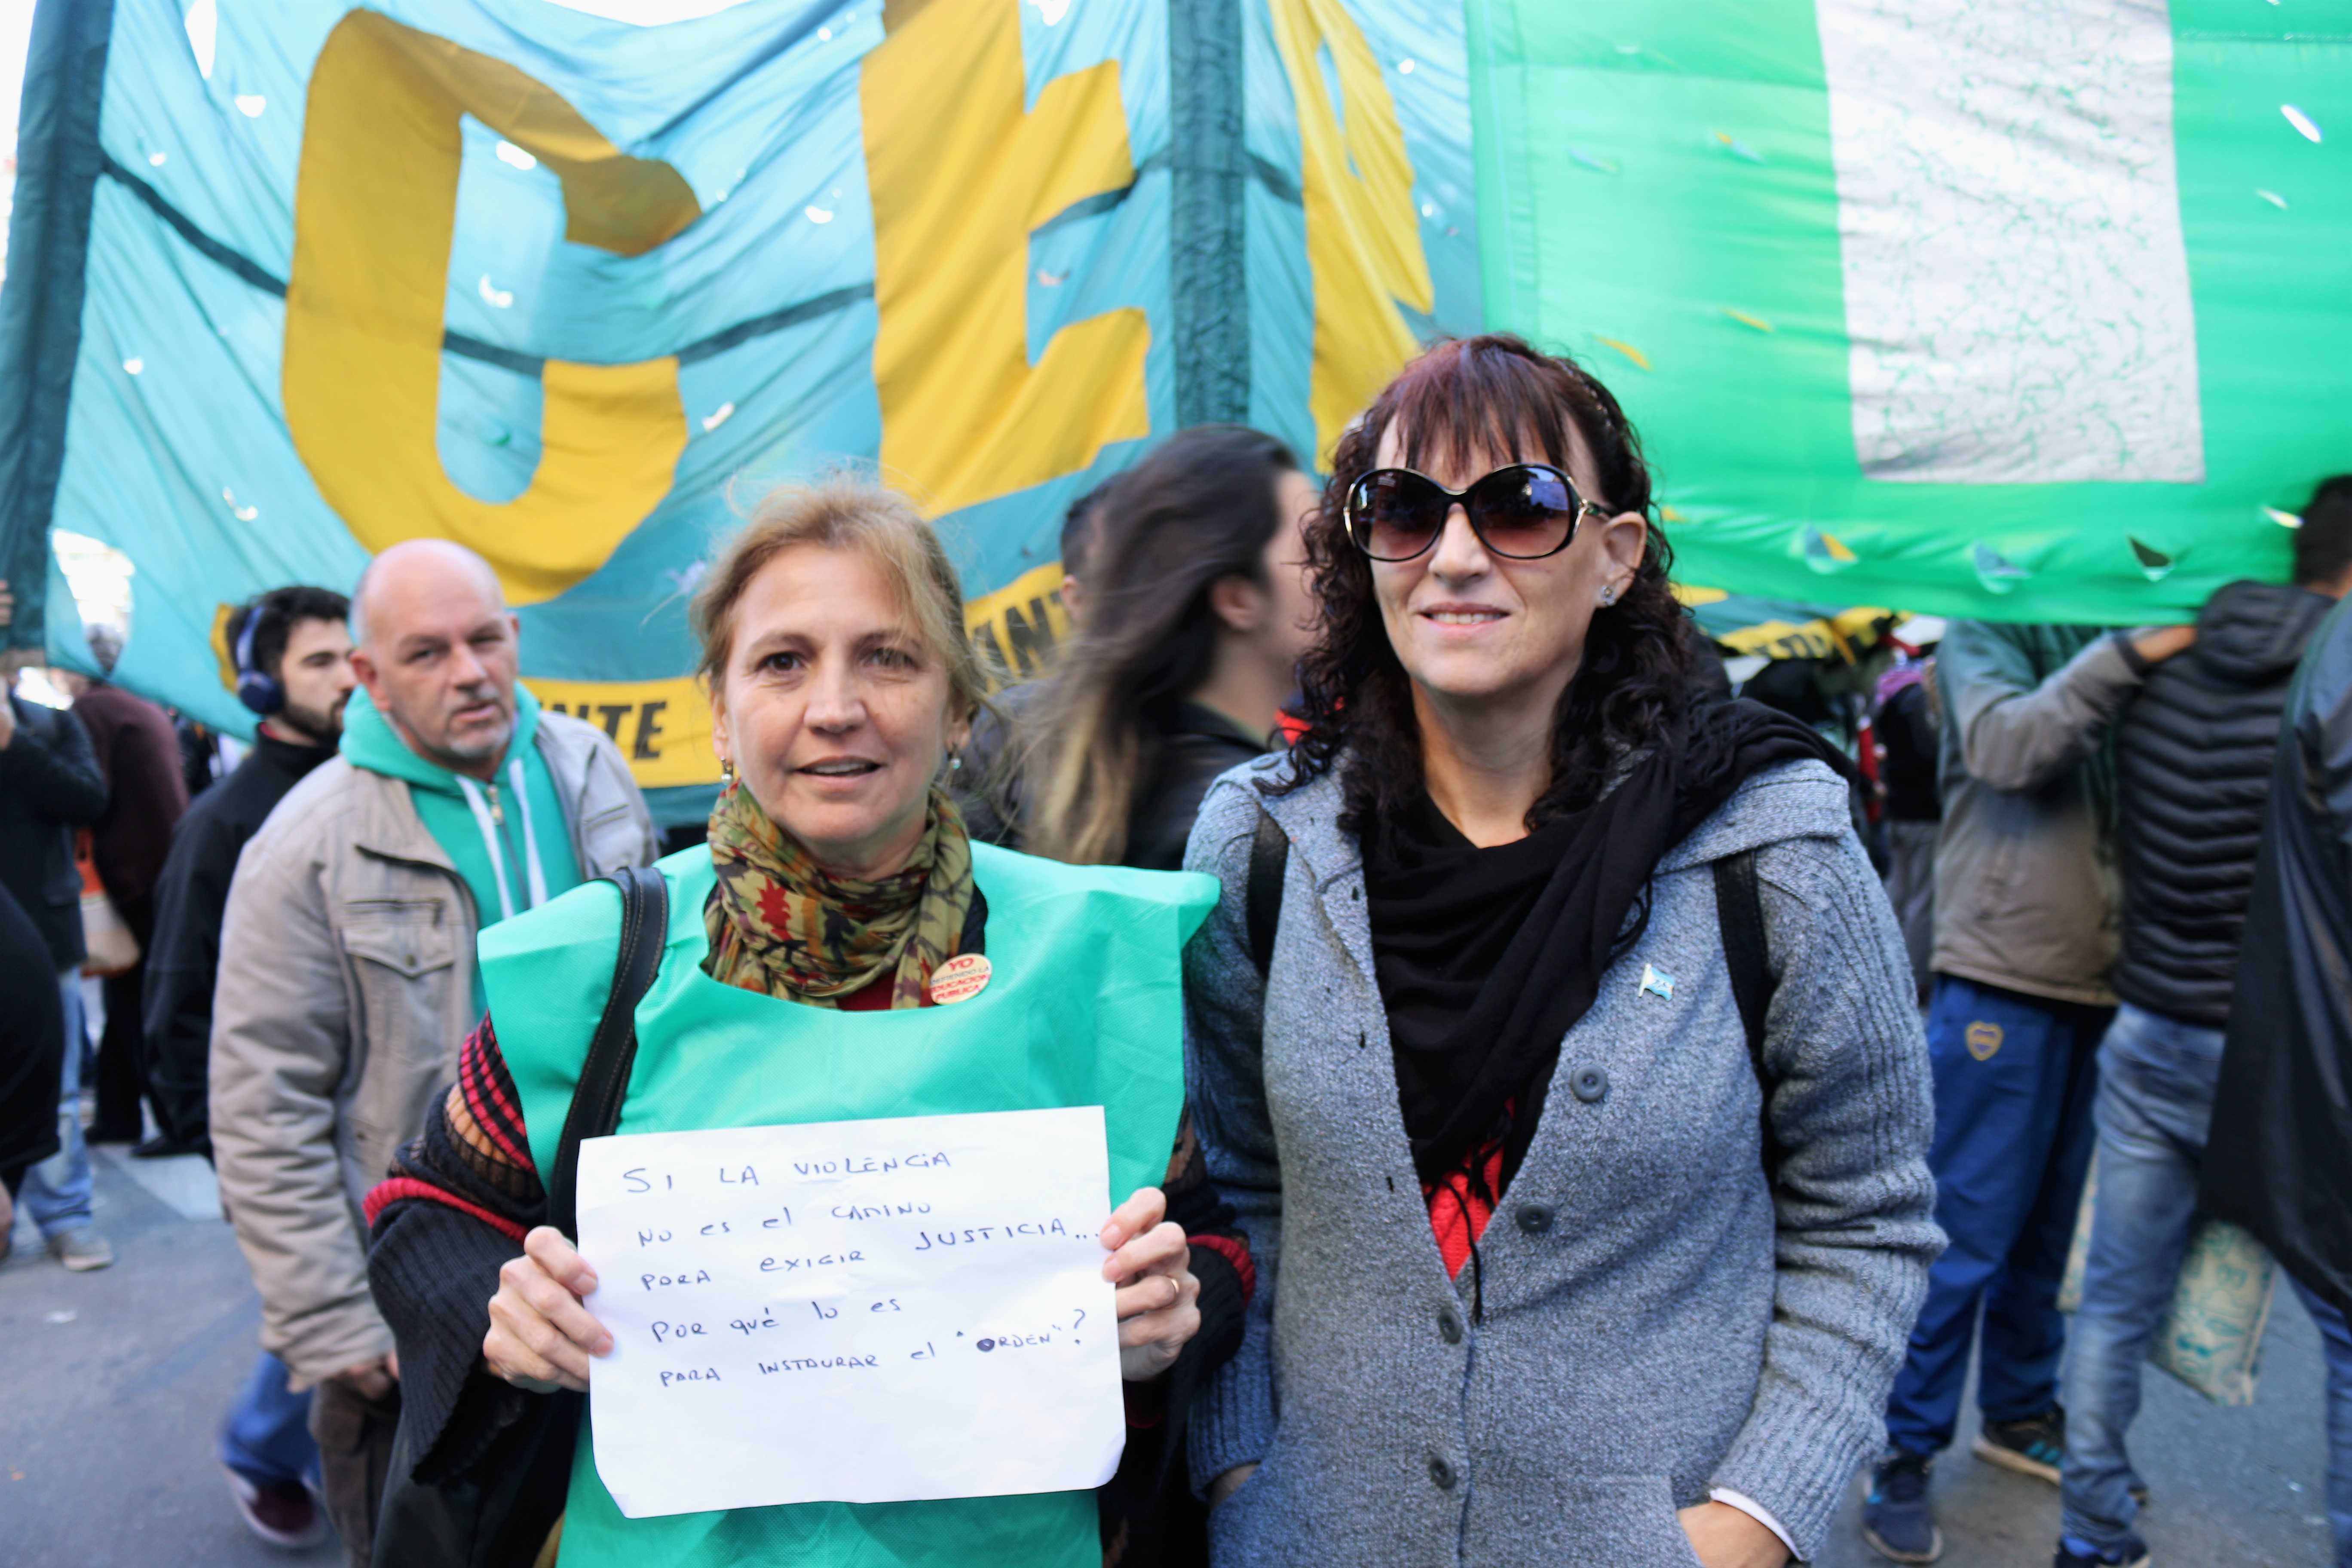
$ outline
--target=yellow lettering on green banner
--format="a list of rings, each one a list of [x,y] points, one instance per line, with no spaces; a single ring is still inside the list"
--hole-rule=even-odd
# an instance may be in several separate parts
[[[1319,457],[1327,459],[1339,435],[1416,351],[1417,343],[1396,302],[1427,314],[1433,307],[1433,291],[1412,195],[1413,174],[1392,100],[1368,40],[1340,0],[1268,0],[1274,37],[1295,98],[1302,158],[1302,191],[1315,319],[1309,395]],[[1331,103],[1319,56],[1327,49],[1339,83],[1341,103]]]
[[[654,788],[713,783],[721,776],[712,742],[712,724],[707,694],[699,679],[691,676],[633,682],[593,682],[526,676],[521,679],[545,708],[599,726],[616,744],[641,788]]]
[[[1060,593],[1065,570],[1057,560],[1034,567],[1002,588],[969,601],[964,608],[967,632],[977,646],[992,679],[1003,681],[1026,680],[1045,674],[1050,668],[1057,645],[1070,637],[1072,629]]]
[[[886,12],[889,34],[861,63],[861,107],[875,238],[877,329],[872,363],[882,418],[882,469],[937,512],[950,511],[1084,468],[1106,444],[1150,434],[1143,369],[1150,331],[1142,310],[1120,309],[1066,325],[1055,334],[1034,367],[1027,356],[1026,284],[1030,232],[1076,202],[1131,184],[1134,175],[1116,60],[1048,81],[1026,113],[1019,0],[933,0],[919,6],[899,0]]]
[[[569,240],[636,256],[673,237],[701,214],[693,191],[668,163],[625,156],[556,92],[510,66],[366,10],[356,10],[332,30],[311,72],[295,204],[295,243],[287,308],[282,394],[292,439],[324,498],[371,552],[414,536],[443,536],[476,550],[494,565],[513,604],[546,601],[593,573],[667,493],[688,436],[674,357],[614,366],[545,361],[541,458],[528,491],[506,504],[485,503],[463,492],[444,473],[435,440],[446,293],[461,160],[461,118],[467,113],[541,161],[562,179]]]

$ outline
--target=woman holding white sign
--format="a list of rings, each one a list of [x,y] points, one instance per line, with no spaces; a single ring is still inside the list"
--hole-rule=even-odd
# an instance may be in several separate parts
[[[710,570],[694,605],[720,756],[732,778],[713,812],[709,846],[662,861],[669,916],[658,968],[635,1014],[637,1044],[617,1131],[625,1134],[1101,1105],[1113,1192],[1133,1192],[1100,1227],[1103,1277],[1116,1285],[1119,1371],[1130,1383],[1158,1378],[1176,1363],[1201,1323],[1186,1238],[1159,1185],[1181,1116],[1180,953],[1215,894],[1203,878],[1055,865],[971,843],[940,781],[982,694],[954,572],[937,536],[902,496],[840,480],[770,497]],[[399,1339],[409,1408],[405,1451],[418,1483],[451,1482],[499,1463],[500,1436],[533,1397],[587,1387],[614,1339],[595,1315],[596,1273],[544,1215],[557,1142],[614,970],[620,910],[611,885],[593,884],[508,925],[481,952],[489,1006],[440,1117],[373,1197],[373,1290]],[[625,1517],[580,1441],[560,1536],[566,1564],[1100,1563],[1094,1494],[1083,1490],[876,1503],[810,1502],[662,1517]],[[856,1444],[855,1431],[780,1433],[779,1443]],[[696,1442],[693,1405],[681,1404],[677,1444]],[[989,1413],[941,1411],[984,1433]]]
[[[1895,920],[1849,826],[1845,784],[1808,728],[1749,703],[1702,700],[1640,449],[1615,399],[1575,363],[1494,335],[1437,345],[1407,368],[1339,441],[1323,510],[1307,527],[1324,629],[1303,666],[1305,737],[1288,756],[1225,774],[1204,800],[1186,863],[1221,878],[1223,900],[1187,957],[1194,1118],[1216,1184],[1238,1210],[1263,1276],[1244,1347],[1194,1408],[1191,1450],[1218,1564],[1541,1563],[1569,1568],[1770,1568],[1813,1554],[1867,1452],[1934,1254],[1927,1058]]]

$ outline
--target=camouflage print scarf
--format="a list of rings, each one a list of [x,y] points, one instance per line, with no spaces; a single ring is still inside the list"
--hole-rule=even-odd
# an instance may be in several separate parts
[[[719,879],[704,912],[709,949],[704,971],[724,984],[828,1008],[887,973],[895,975],[891,1007],[920,1006],[932,972],[956,952],[974,893],[971,847],[960,812],[943,790],[931,788],[926,832],[904,870],[877,881],[835,879],[737,783],[721,793],[710,820],[709,839]]]

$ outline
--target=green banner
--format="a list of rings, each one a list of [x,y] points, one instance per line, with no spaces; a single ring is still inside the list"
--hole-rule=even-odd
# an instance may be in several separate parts
[[[1746,594],[2004,619],[2125,624],[2182,617],[2227,580],[2286,574],[2295,509],[2322,476],[2352,468],[2352,0],[2189,0],[2165,6],[1988,0],[1627,0],[1572,7],[1544,0],[1466,0],[1484,290],[1488,322],[1575,353],[1617,391],[1646,441],[1683,580]]]

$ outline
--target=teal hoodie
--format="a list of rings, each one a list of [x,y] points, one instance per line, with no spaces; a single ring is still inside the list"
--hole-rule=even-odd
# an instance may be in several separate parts
[[[515,730],[495,782],[476,781],[450,772],[414,753],[362,689],[353,691],[346,707],[340,752],[352,765],[406,783],[420,818],[472,892],[479,925],[485,927],[554,898],[583,881],[564,807],[536,741],[541,706],[526,689],[517,686]],[[472,986],[478,1013],[486,1005],[478,962],[474,963]],[[520,764],[523,798],[519,811],[514,779],[516,764]]]

